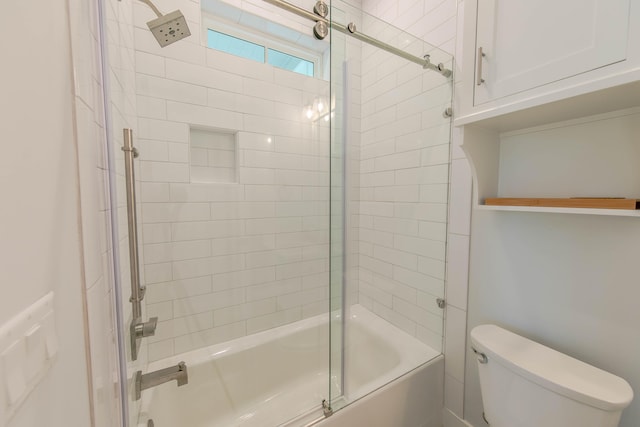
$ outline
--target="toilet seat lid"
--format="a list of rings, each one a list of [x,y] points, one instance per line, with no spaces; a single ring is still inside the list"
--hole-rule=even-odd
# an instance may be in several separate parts
[[[608,411],[624,409],[633,400],[633,392],[630,386],[624,379],[552,349],[494,325],[478,325],[471,332],[471,340],[475,349],[484,353],[488,358],[490,363],[492,359],[521,376],[543,387],[580,402]]]

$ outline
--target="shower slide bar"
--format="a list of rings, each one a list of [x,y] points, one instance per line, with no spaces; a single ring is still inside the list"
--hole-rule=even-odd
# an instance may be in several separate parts
[[[452,76],[452,71],[448,69],[441,63],[436,65],[430,62],[429,55],[422,57],[418,57],[367,35],[356,31],[355,24],[351,23],[346,26],[336,22],[332,22],[325,18],[294,5],[283,0],[262,0],[302,17],[313,21],[323,23],[340,32],[353,37],[361,41],[413,62],[421,66],[425,69],[436,71],[446,77]]]
[[[132,321],[130,327],[131,353],[132,360],[137,360],[140,345],[140,341],[143,337],[154,336],[158,318],[154,317],[146,322],[142,322],[142,308],[141,304],[145,296],[146,288],[140,285],[140,279],[137,230],[136,197],[135,190],[134,158],[138,157],[138,151],[133,145],[133,133],[132,129],[123,128],[124,144],[122,150],[125,154],[125,171],[128,229],[131,285]]]

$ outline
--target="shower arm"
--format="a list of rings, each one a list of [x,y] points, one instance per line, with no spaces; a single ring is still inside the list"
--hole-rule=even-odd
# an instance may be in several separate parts
[[[155,5],[149,0],[138,0],[148,5],[154,12],[158,17],[159,18],[163,17],[163,15]]]

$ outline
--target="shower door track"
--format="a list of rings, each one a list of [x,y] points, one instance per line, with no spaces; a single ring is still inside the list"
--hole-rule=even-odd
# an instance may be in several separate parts
[[[420,65],[423,69],[427,69],[435,71],[441,74],[445,77],[451,77],[452,71],[446,68],[442,63],[436,64],[431,63],[428,55],[421,57],[416,56],[383,42],[365,34],[356,31],[355,25],[351,23],[346,26],[336,22],[331,21],[321,16],[303,9],[284,0],[262,0],[307,19],[316,22],[321,22],[342,33],[353,37],[361,41]]]

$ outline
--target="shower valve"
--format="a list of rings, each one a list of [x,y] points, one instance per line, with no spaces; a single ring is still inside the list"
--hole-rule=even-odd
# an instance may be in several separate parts
[[[158,321],[158,317],[152,317],[146,322],[142,322],[136,323],[134,328],[135,330],[135,334],[136,338],[141,338],[145,337],[154,336]]]

